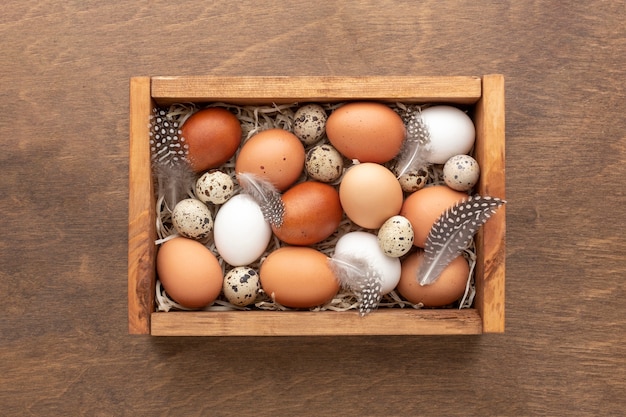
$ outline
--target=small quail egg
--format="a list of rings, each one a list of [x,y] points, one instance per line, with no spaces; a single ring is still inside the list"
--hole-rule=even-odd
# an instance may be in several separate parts
[[[398,180],[404,192],[414,192],[424,188],[429,177],[429,172],[425,169],[421,168],[416,171],[410,171],[400,176]]]
[[[324,109],[320,106],[316,104],[308,104],[299,108],[294,114],[293,133],[306,145],[310,145],[316,142],[322,138],[325,132],[325,127],[327,119],[327,115]]]
[[[480,167],[476,160],[468,155],[462,154],[451,157],[445,164],[443,170],[443,175],[445,183],[451,188],[458,191],[467,191],[473,188],[478,181],[480,174]]]
[[[409,252],[409,251],[413,246],[414,236],[414,232],[410,222],[406,217],[397,215],[393,216],[383,223],[378,232],[378,242],[380,247],[387,256],[394,257],[399,257]]]
[[[232,178],[226,173],[219,171],[205,172],[196,182],[195,189],[197,198],[205,203],[222,204],[226,202],[234,193],[234,184]]]
[[[202,201],[192,198],[188,198],[177,203],[172,212],[172,223],[179,234],[186,237],[199,240],[208,237],[213,228],[213,222],[211,210]]]
[[[239,306],[246,306],[254,303],[261,287],[259,277],[255,270],[246,266],[240,266],[234,268],[227,273],[224,279],[223,286],[223,291],[225,296],[230,303]]]
[[[308,174],[313,179],[323,182],[331,182],[337,180],[341,175],[343,171],[343,157],[334,147],[328,144],[314,146],[307,153],[305,163],[305,167]]]

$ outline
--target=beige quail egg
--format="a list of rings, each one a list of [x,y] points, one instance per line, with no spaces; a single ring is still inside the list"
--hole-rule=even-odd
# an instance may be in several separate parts
[[[205,203],[222,204],[226,202],[234,193],[234,183],[231,177],[227,174],[221,171],[205,172],[196,182],[195,189],[197,198]]]
[[[305,167],[308,175],[314,179],[323,182],[332,182],[338,179],[342,174],[344,165],[343,156],[332,146],[328,144],[321,145],[318,145],[310,149],[307,153],[305,161]]]
[[[327,115],[325,111],[320,105],[314,104],[308,104],[299,108],[294,114],[293,133],[306,145],[310,145],[315,143],[321,139],[325,133],[325,128],[327,119]]]
[[[403,191],[411,193],[417,191],[425,187],[429,177],[429,172],[425,169],[421,168],[416,171],[411,171],[407,172],[398,178]]]
[[[400,257],[409,252],[409,250],[413,247],[414,233],[412,226],[409,220],[405,216],[396,215],[385,221],[378,231],[378,242],[380,247],[387,256],[394,257]]]
[[[480,170],[478,162],[469,155],[462,154],[451,157],[445,164],[443,170],[443,178],[447,186],[458,191],[467,191],[473,188],[478,181],[480,174]]]
[[[240,266],[234,268],[227,273],[224,279],[223,286],[223,292],[228,301],[232,304],[238,306],[246,306],[254,303],[261,287],[259,277],[255,270],[246,266]]]
[[[185,237],[200,240],[206,238],[210,234],[213,229],[213,223],[212,214],[209,208],[200,200],[193,198],[188,198],[177,203],[172,212],[172,221],[173,225],[179,234]]]

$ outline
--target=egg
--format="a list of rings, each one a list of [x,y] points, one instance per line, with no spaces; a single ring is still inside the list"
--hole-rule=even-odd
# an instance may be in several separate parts
[[[177,203],[172,212],[172,224],[180,235],[191,238],[200,240],[208,237],[213,229],[213,220],[211,210],[201,201],[194,198],[188,198]]]
[[[381,165],[373,163],[362,163],[353,166],[346,171],[339,186],[339,192],[341,204],[346,214],[355,224],[368,229],[377,229],[390,217],[398,214],[402,206],[403,198],[403,192],[399,183],[394,174],[388,169]]]
[[[384,163],[390,161],[399,152],[406,134],[405,126],[400,116],[388,106],[377,102],[352,102],[341,106],[332,112],[326,123],[326,133],[331,144],[342,154],[350,159],[355,159],[361,162],[367,162]]]
[[[424,188],[413,193],[406,198],[402,206],[400,214],[408,219],[411,223],[414,233],[414,245],[423,248],[425,244],[427,237],[433,225],[445,211],[456,203],[468,198],[466,193],[453,190],[444,185],[435,185]]]
[[[284,209],[283,223],[279,226],[272,225],[273,233],[283,242],[294,245],[311,245],[319,242],[327,238],[336,231],[342,219],[343,213],[338,192],[335,188],[327,184],[313,181],[307,181],[295,185],[286,191],[282,196]]]
[[[467,191],[472,189],[478,181],[480,174],[480,169],[477,161],[469,155],[462,154],[451,157],[444,165],[443,172],[444,182],[451,188],[458,191]]]
[[[319,105],[315,104],[308,104],[301,107],[295,112],[293,124],[293,133],[306,145],[314,144],[324,136],[327,117],[325,110]]]
[[[192,309],[200,308],[210,304],[217,298],[222,288],[223,276],[222,269],[216,257],[211,251],[198,241],[182,237],[175,237],[162,244],[157,252],[156,263],[157,274],[167,294],[175,301],[185,307]]]
[[[246,266],[238,266],[229,271],[224,278],[223,287],[223,291],[224,295],[229,302],[234,305],[243,307],[254,303],[261,288],[258,273],[253,269]]]
[[[335,247],[334,256],[341,256],[354,257],[358,259],[365,260],[372,268],[378,272],[382,279],[382,295],[386,294],[392,291],[396,286],[400,278],[401,268],[401,264],[399,258],[387,256],[379,246],[377,236],[371,233],[360,231],[353,231],[345,234],[338,239]]]
[[[233,266],[242,266],[250,264],[257,260],[266,250],[272,235],[271,227],[265,220],[258,204],[248,194],[239,194],[234,196],[221,206],[215,217],[214,226],[214,239],[217,251],[224,261]]]
[[[410,193],[414,192],[420,189],[424,188],[429,178],[429,172],[425,169],[420,169],[411,171],[405,173],[398,178],[400,184],[403,191]]]
[[[425,109],[421,111],[421,117],[428,131],[430,139],[428,160],[432,163],[437,164],[443,164],[450,158],[455,155],[462,154],[467,154],[473,146],[475,139],[475,127],[470,117],[464,112],[456,107],[445,105],[437,105]]]
[[[397,215],[388,219],[380,228],[377,234],[378,242],[381,249],[387,256],[396,257],[400,257],[406,254],[413,246],[414,234],[412,226],[409,220],[405,217]]]
[[[301,142],[294,134],[282,129],[274,128],[257,133],[244,143],[237,157],[235,169],[237,173],[245,172],[257,175],[269,181],[280,191],[284,191],[297,180],[303,171],[305,156],[305,149]]]
[[[324,144],[322,145],[314,146],[307,152],[305,162],[305,168],[308,175],[313,179],[327,183],[332,182],[340,178],[343,172],[344,161],[342,155],[332,146],[328,144]]]
[[[260,281],[264,292],[281,305],[293,308],[309,308],[321,305],[331,300],[337,294],[339,287],[338,281],[330,267],[328,257],[319,251],[308,247],[286,246],[278,249],[270,253],[261,265],[260,272]]]
[[[201,172],[210,168],[218,167],[230,159],[238,149],[241,142],[242,131],[240,122],[234,114],[224,108],[207,108],[194,113],[184,122],[181,128],[181,135],[188,147],[188,158],[192,169],[196,172]]]
[[[417,270],[423,259],[424,253],[421,251],[408,257],[402,262],[400,282],[399,280],[397,288],[398,293],[407,300],[415,304],[421,303],[426,307],[441,307],[446,306],[460,299],[464,294],[469,274],[469,267],[468,263],[462,255],[454,259],[444,270],[435,282],[431,284],[422,286],[417,281]]]
[[[195,190],[197,198],[205,203],[222,204],[226,202],[234,193],[234,183],[230,175],[220,171],[213,171],[211,172],[207,172],[198,178],[195,185]]]

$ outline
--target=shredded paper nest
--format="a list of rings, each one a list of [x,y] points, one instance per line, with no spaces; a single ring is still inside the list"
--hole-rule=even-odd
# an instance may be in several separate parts
[[[164,109],[155,109],[156,114],[166,118],[171,126],[181,127],[186,119],[201,108],[212,107],[221,107],[230,110],[239,119],[242,129],[242,145],[256,133],[272,128],[279,128],[292,132],[295,111],[300,107],[298,103],[264,106],[240,106],[223,103],[212,103],[202,107],[192,104],[176,104]],[[178,236],[171,222],[171,215],[173,208],[168,206],[164,193],[157,185],[156,208],[157,217],[156,228],[158,238],[155,244],[159,245],[172,238]],[[236,306],[228,302],[222,295],[212,304],[203,309],[207,311],[240,310],[256,309],[261,310],[279,311],[291,309],[277,303],[261,290],[256,300],[252,305],[245,307]],[[469,271],[465,292],[461,300],[450,306],[452,308],[468,308],[472,306],[475,293],[474,272],[476,261],[475,246],[472,240],[471,245],[462,253],[469,263]],[[343,288],[331,301],[323,305],[309,309],[313,311],[337,311],[358,310],[359,302],[357,295]],[[337,240],[347,232],[365,230],[350,221],[344,214],[344,219],[335,233],[325,240],[311,247],[331,257]],[[169,297],[157,278],[156,287],[156,311],[188,310]],[[422,308],[422,304],[414,304],[404,300],[395,290],[383,296],[378,308]],[[444,184],[441,166],[433,165],[428,168],[429,178],[426,186]],[[258,271],[262,263],[269,254],[283,245],[274,235],[265,252],[258,261],[248,266]],[[226,163],[219,170],[230,175],[236,187],[235,194],[240,193],[241,189],[235,178],[235,161],[239,151]],[[225,275],[231,267],[222,260],[217,251],[211,235],[202,242],[216,255]],[[389,106],[404,118],[413,106],[397,103]],[[185,197],[196,198],[194,187],[190,187],[182,193],[186,193]],[[329,112],[343,104],[320,104]],[[317,143],[306,146],[306,150],[314,146],[328,142],[325,136]],[[304,172],[297,182],[307,181],[307,176]],[[220,209],[216,204],[212,209],[213,215]],[[353,161],[347,161],[344,170],[351,165]],[[338,186],[340,178],[332,185]],[[401,259],[415,252],[411,251]],[[181,135],[179,130],[174,134]],[[155,151],[153,146],[153,159]]]

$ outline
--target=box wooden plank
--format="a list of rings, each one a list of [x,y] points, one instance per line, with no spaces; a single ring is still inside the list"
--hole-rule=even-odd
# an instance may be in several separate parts
[[[475,146],[475,156],[481,169],[481,175],[477,189],[479,194],[505,198],[505,109],[504,79],[502,75],[485,75],[483,79],[483,89],[482,96],[476,106],[475,121],[477,136]],[[505,323],[504,313],[505,293],[505,226],[506,206],[501,206],[496,213],[481,229],[477,236],[476,294],[475,305],[483,318],[483,332],[503,332]]]
[[[481,318],[476,309],[452,310],[419,310],[406,309],[382,309],[361,318],[356,311],[338,312],[284,311],[181,312],[162,312],[152,314],[152,336],[182,336],[187,335],[210,336],[349,336],[360,335],[405,335],[480,334],[482,329]]]
[[[155,226],[156,215],[154,189],[151,176],[148,122],[152,107],[157,103],[226,101],[238,104],[262,104],[312,101],[325,102],[373,99],[389,102],[475,104],[474,117],[477,135],[475,153],[482,172],[477,192],[504,198],[504,79],[500,74],[481,77],[204,77],[139,77],[131,79],[130,99],[129,242],[129,334],[218,336],[237,335],[389,335],[430,334],[472,334],[504,331],[504,243],[505,223],[504,206],[483,227],[477,236],[477,265],[475,273],[476,291],[475,308],[459,310],[451,309],[381,309],[365,317],[359,317],[356,312],[250,311],[212,312],[155,312],[154,298],[155,284],[156,233]]]
[[[236,102],[241,104],[278,103],[286,103],[306,101],[333,102],[355,99],[410,102],[454,102],[462,104],[473,104],[481,97],[481,79],[477,77],[458,76],[450,77],[416,77],[404,76],[382,77],[228,77],[199,76],[195,77],[152,77],[152,97],[158,102],[164,104],[185,101],[207,102],[216,101]]]

